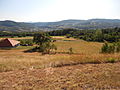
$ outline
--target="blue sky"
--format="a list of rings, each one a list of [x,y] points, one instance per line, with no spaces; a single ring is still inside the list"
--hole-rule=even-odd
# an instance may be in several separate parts
[[[98,18],[115,19],[120,19],[120,0],[0,0],[0,20],[10,20],[24,22],[44,22],[57,21],[69,19],[87,19]]]

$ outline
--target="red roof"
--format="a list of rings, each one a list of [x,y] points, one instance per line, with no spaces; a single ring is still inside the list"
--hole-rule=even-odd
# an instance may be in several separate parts
[[[1,40],[0,43],[0,47],[13,47],[20,43],[19,41],[14,40],[6,38],[6,39]]]

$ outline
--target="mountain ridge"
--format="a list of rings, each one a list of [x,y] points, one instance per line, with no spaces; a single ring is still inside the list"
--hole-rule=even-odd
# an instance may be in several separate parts
[[[54,30],[58,30],[66,28],[70,28],[83,29],[81,30],[88,29],[98,29],[109,28],[120,27],[120,19],[93,19],[83,20],[71,19],[67,19],[69,20],[65,20],[54,22],[31,22],[33,23],[25,22],[17,22],[9,20],[1,21],[0,22],[0,31],[15,31],[19,32],[24,31],[22,32],[27,31],[41,31],[39,30],[47,31]]]

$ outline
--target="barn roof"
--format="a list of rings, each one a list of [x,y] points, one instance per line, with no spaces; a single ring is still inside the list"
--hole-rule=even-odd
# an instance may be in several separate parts
[[[21,42],[11,39],[7,38],[0,41],[0,47],[13,47],[20,43]]]

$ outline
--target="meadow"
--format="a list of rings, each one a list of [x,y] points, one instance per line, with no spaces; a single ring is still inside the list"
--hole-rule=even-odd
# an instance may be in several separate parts
[[[42,55],[41,53],[37,52],[25,52],[25,51],[33,48],[35,46],[20,46],[16,48],[13,48],[9,50],[0,50],[0,72],[6,71],[10,71],[22,69],[37,68],[54,67],[64,66],[69,65],[89,63],[103,63],[113,61],[118,62],[120,59],[120,55],[119,53],[113,54],[101,54],[101,48],[103,44],[104,43],[92,42],[88,42],[81,40],[77,40],[72,38],[68,38],[56,36],[54,39],[59,40],[53,43],[57,46],[56,54],[50,54]],[[69,54],[69,48],[72,48],[73,50],[73,54]],[[19,38],[14,38],[17,39]],[[23,39],[22,37],[21,39]]]
[[[93,42],[89,42],[72,38],[68,38],[62,37],[56,36],[58,37],[52,37],[57,41],[53,43],[57,46],[56,54],[50,54],[42,55],[41,53],[37,52],[23,52],[25,51],[34,47],[35,46],[21,46],[9,50],[5,50],[1,49],[0,52],[0,88],[20,90],[30,90],[28,89],[35,90],[68,90],[77,90],[89,88],[91,89],[98,88],[120,88],[119,79],[120,79],[119,72],[118,67],[119,69],[120,53],[110,54],[104,54],[100,53],[103,43]],[[69,54],[69,48],[73,48],[73,54]],[[11,87],[10,80],[12,80],[12,85]],[[8,79],[7,77],[8,73],[10,75]],[[30,36],[26,39],[31,38]],[[19,38],[14,38],[17,39]]]

